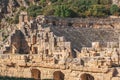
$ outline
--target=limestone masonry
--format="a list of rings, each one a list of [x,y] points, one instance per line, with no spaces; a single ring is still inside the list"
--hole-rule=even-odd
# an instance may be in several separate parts
[[[120,63],[120,42],[108,42],[106,47],[103,47],[99,42],[95,42],[91,43],[93,47],[82,47],[81,51],[79,51],[75,49],[76,57],[72,56],[74,55],[71,45],[71,42],[66,41],[65,37],[61,36],[59,37],[53,34],[53,33],[50,28],[51,27],[42,27],[45,26],[45,22],[44,24],[45,19],[44,16],[40,16],[36,19],[30,20],[26,13],[22,12],[19,17],[19,23],[17,26],[10,35],[5,41],[0,43],[0,76],[7,76],[18,77],[33,78],[38,80],[43,79],[65,80],[120,80],[120,67],[119,69]]]

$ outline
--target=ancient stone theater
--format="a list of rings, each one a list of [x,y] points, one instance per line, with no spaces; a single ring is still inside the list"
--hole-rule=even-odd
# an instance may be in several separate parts
[[[64,36],[58,36],[54,34],[49,26],[46,27],[47,24],[44,23],[45,19],[44,16],[39,16],[38,18],[30,20],[27,14],[28,13],[22,12],[19,17],[19,24],[17,24],[17,28],[11,33],[9,35],[5,41],[0,43],[0,76],[20,77],[25,78],[33,78],[37,80],[47,79],[56,80],[120,80],[120,67],[119,69],[120,63],[120,55],[119,57],[120,51],[120,47],[119,42],[108,42],[106,47],[104,47],[98,42],[93,42],[91,43],[92,47],[82,47],[80,50],[74,49],[74,52],[72,48],[72,44],[70,41],[66,40]],[[75,57],[75,53],[76,51],[76,55]]]

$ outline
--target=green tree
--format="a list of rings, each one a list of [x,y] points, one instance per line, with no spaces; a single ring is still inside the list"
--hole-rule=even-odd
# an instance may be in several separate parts
[[[88,16],[101,17],[102,17],[106,16],[106,11],[105,13],[106,9],[104,6],[100,5],[94,5],[92,6],[86,11],[85,10],[85,15]]]
[[[54,15],[58,17],[74,17],[75,15],[75,13],[70,9],[64,5],[59,5],[55,7],[55,10]]]
[[[44,3],[45,2],[47,1],[45,0],[40,0],[40,2]]]
[[[43,11],[43,15],[47,16],[54,15],[54,9],[52,5],[48,6],[46,6]]]
[[[42,9],[41,6],[34,5],[30,6],[27,10],[29,16],[34,17],[35,17],[41,14],[42,11],[40,10]]]
[[[119,7],[118,6],[114,4],[115,5],[111,5],[110,9],[110,13],[113,15],[118,15],[119,13]]]
[[[99,0],[98,4],[99,3],[100,4],[107,5],[111,3],[111,0]]]

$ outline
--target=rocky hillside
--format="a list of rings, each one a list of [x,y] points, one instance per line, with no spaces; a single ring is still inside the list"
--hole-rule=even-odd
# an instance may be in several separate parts
[[[4,18],[4,19],[8,20],[6,19],[10,19],[15,18],[15,17],[19,12],[22,6],[27,7],[28,7],[28,5],[26,1],[27,0],[0,0],[0,19]]]
[[[115,4],[119,5],[119,1],[117,0],[87,0],[83,1],[85,0],[74,0],[76,1],[70,0],[0,0],[0,19],[5,18],[6,20],[7,21],[11,23],[15,22],[16,24],[17,16],[21,10],[26,10],[28,11],[30,16],[35,17],[40,14],[47,15],[52,15],[62,17],[90,17],[88,16],[102,17],[104,16],[105,17],[112,14],[115,15],[119,15],[118,9],[113,10],[113,13],[110,12],[110,8],[112,3]],[[64,10],[65,8],[65,12]]]

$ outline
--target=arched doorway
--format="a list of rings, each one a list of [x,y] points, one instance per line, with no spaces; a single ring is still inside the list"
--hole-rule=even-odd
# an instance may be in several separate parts
[[[64,80],[64,74],[60,71],[56,71],[53,73],[54,79],[55,80]]]
[[[37,69],[32,69],[31,72],[32,79],[33,78],[36,80],[40,80],[41,78],[41,72]]]
[[[80,76],[80,80],[94,80],[94,77],[92,75],[85,73]]]

